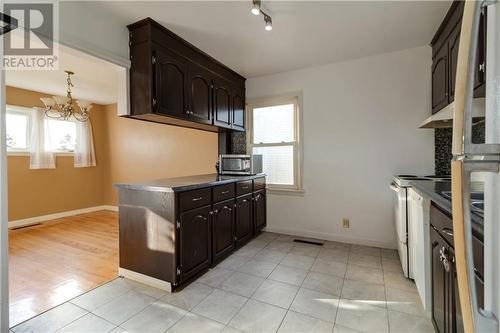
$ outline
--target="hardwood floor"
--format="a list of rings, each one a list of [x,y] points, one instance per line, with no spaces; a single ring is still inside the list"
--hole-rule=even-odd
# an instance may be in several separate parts
[[[44,223],[40,225],[9,231],[9,274],[10,308],[10,327],[64,302],[117,276],[118,272],[118,216],[116,212],[106,211],[99,211],[60,219]]]

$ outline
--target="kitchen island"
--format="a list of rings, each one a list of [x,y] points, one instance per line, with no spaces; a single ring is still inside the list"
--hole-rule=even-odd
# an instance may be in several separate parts
[[[195,278],[208,269],[216,264],[257,235],[266,225],[266,205],[265,174],[246,176],[222,176],[213,174],[183,177],[171,178],[132,184],[115,184],[119,192],[119,256],[120,262],[119,275],[160,288],[171,291]]]

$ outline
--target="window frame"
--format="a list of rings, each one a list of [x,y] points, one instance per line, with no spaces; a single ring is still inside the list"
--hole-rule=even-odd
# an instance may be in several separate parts
[[[72,150],[65,150],[58,149],[54,150],[48,150],[51,152],[57,155],[63,156],[65,155],[69,156],[73,156],[75,151],[74,149]],[[76,139],[76,120],[70,119],[72,120],[68,120],[53,118],[49,118],[48,121],[54,121],[67,122],[74,123],[75,125],[75,141]]]
[[[302,136],[301,115],[302,93],[293,93],[293,94],[271,97],[253,99],[247,102],[246,112],[247,134],[247,153],[252,154],[254,147],[268,147],[293,146],[293,175],[294,183],[291,185],[276,184],[266,183],[266,188],[272,192],[281,193],[303,193],[302,172],[303,167],[302,152]],[[262,143],[253,144],[253,109],[257,108],[277,106],[287,104],[294,104],[294,140],[290,142]]]
[[[21,148],[12,148],[6,147],[6,152],[7,150],[8,155],[22,155],[29,154],[31,145],[31,137],[32,115],[32,108],[6,104],[6,114],[14,114],[26,116],[27,119],[26,138],[27,147],[23,149]]]

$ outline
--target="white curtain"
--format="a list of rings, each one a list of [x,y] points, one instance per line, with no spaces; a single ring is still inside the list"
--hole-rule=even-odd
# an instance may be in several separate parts
[[[93,140],[92,127],[90,119],[85,122],[76,121],[76,141],[74,153],[74,167],[89,167],[96,166],[96,162],[94,144]]]
[[[32,123],[30,151],[30,169],[51,169],[55,168],[55,160],[53,152],[45,150],[46,143],[49,139],[48,134],[48,122],[44,112],[36,108],[32,110]]]

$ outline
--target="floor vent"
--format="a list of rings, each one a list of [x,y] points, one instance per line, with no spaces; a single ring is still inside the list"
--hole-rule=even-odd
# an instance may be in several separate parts
[[[41,225],[41,223],[35,223],[37,224],[33,224],[17,227],[9,229],[11,230],[17,230],[21,229],[28,228]]]
[[[312,245],[323,246],[323,243],[322,242],[318,242],[305,240],[297,239],[292,240],[295,242],[302,243],[310,244]]]

